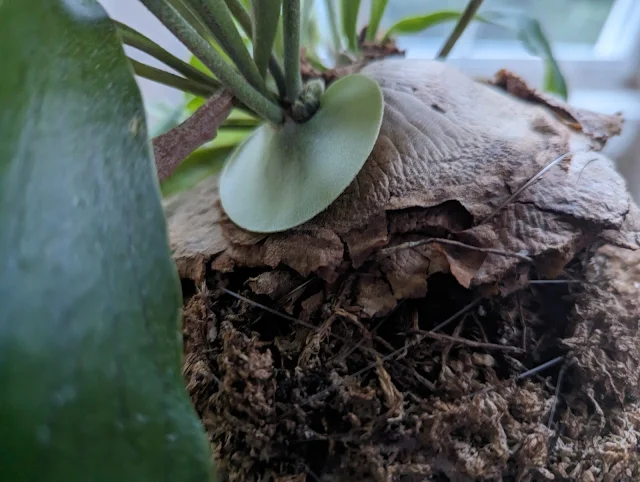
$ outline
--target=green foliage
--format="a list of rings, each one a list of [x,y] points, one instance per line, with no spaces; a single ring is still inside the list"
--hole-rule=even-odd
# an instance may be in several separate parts
[[[190,0],[190,4],[194,6],[207,27],[211,32],[216,40],[248,82],[255,88],[262,93],[266,93],[266,88],[263,77],[251,56],[244,42],[241,34],[237,29],[231,13],[224,0]]]
[[[300,20],[301,22],[300,0],[283,0],[282,12],[283,26],[284,54],[286,97],[286,101],[290,103],[294,103],[300,93],[302,86],[302,81],[300,71]]]
[[[197,30],[169,4],[162,0],[140,0],[178,39],[214,73],[224,87],[230,89],[239,100],[266,119],[276,124],[282,122],[283,114],[279,106],[260,88],[255,87],[232,66],[227,61],[211,44],[209,40],[199,35]],[[238,57],[230,55],[234,61],[238,61]]]
[[[385,34],[384,39],[387,40],[394,36],[405,34],[415,34],[423,32],[429,28],[445,22],[454,21],[460,19],[461,11],[444,10],[433,12],[428,14],[408,17],[401,19],[390,27]]]
[[[225,211],[234,222],[245,229],[258,232],[274,232],[284,230],[308,221],[332,203],[354,179],[372,150],[381,124],[383,109],[382,93],[377,83],[365,76],[352,75],[335,82],[327,90],[321,100],[321,106],[316,115],[304,124],[289,122],[277,128],[267,124],[260,127],[235,151],[226,164],[220,180],[221,200]]]
[[[117,22],[115,23],[121,36],[123,43],[148,54],[160,60],[166,65],[186,77],[215,88],[220,86],[211,76],[204,73],[164,50],[161,46],[154,42],[150,39],[124,24]]]
[[[489,13],[481,15],[473,15],[473,20],[497,25],[509,29],[521,40],[531,53],[542,57],[546,65],[545,82],[545,89],[560,95],[566,98],[566,85],[547,41],[537,22],[520,13]],[[349,38],[356,40],[357,31],[355,21],[357,19],[356,2],[346,2],[339,11],[335,9],[336,0],[325,0],[331,28],[333,48],[337,48],[335,58],[338,65],[353,61],[351,54],[341,53],[342,45],[349,43]],[[418,34],[431,27],[447,22],[459,20],[462,12],[453,10],[444,10],[421,15],[406,17],[389,27],[383,36],[382,41],[386,42],[397,36]],[[317,70],[321,71],[329,69],[315,54],[317,47],[318,39],[313,32],[314,18],[312,14],[313,0],[303,0],[302,5],[302,45],[307,53],[307,61]],[[387,6],[388,0],[372,0],[371,5],[370,16],[367,29],[367,40],[374,39]],[[204,99],[189,95],[187,110],[193,112],[204,103]],[[194,57],[191,63],[200,70],[211,75],[207,68]],[[220,161],[217,155],[209,155],[216,167]],[[282,35],[282,17],[277,28]],[[182,175],[189,171],[180,170],[175,175]],[[338,24],[348,28],[339,31]],[[281,54],[282,45],[278,48],[273,48]],[[248,128],[256,127],[259,123],[253,123]],[[202,160],[202,156],[198,156],[198,166]],[[203,169],[196,172],[205,173],[209,171]],[[191,185],[188,183],[177,183],[177,185]],[[250,43],[249,39],[245,37],[245,43]],[[203,145],[203,149],[212,149]],[[283,41],[276,39],[276,44]],[[214,48],[221,49],[214,43]],[[224,125],[230,125],[228,120]]]
[[[342,30],[343,34],[347,40],[347,44],[350,51],[355,52],[358,47],[358,40],[357,23],[361,0],[341,0],[341,8]]]
[[[302,0],[301,7],[301,43],[308,51],[315,52],[315,49],[320,41],[320,33],[316,18],[313,14],[314,12],[314,0]]]
[[[389,0],[371,0],[369,20],[367,27],[366,38],[369,42],[375,41],[380,23],[386,9]]]
[[[218,173],[222,168],[226,159],[231,153],[236,145],[250,133],[248,130],[244,135],[238,136],[241,139],[233,143],[233,147],[208,146],[204,146],[193,153],[179,166],[172,176],[165,180],[161,185],[162,196],[170,197],[181,192],[187,191],[192,188],[204,179]],[[219,136],[224,135],[224,130]]]
[[[160,480],[203,482],[211,479],[210,455],[205,434],[186,393],[181,374],[179,312],[181,302],[179,281],[171,258],[140,95],[113,24],[94,0],[4,0],[0,5],[0,43],[3,53],[3,73],[0,77],[0,367],[0,481],[117,481],[156,482]]]
[[[254,60],[262,76],[266,74],[267,69],[272,52],[280,19],[280,15],[282,0],[254,0],[251,2],[252,10],[252,16],[254,20],[253,39],[253,54]]]
[[[342,40],[340,31],[339,26],[339,15],[335,7],[334,0],[325,0],[325,7],[327,11],[327,14],[332,41],[332,53],[335,55],[339,53],[342,49]]]
[[[520,12],[491,12],[484,15],[485,21],[505,28],[513,32],[531,54],[539,57],[544,61],[545,69],[544,90],[555,94],[566,100],[568,96],[568,89],[565,80],[553,54],[550,44],[539,23],[536,19],[533,19]]]
[[[199,148],[186,158],[173,174],[161,183],[161,191],[163,196],[168,197],[190,189],[200,181],[220,171],[226,159],[231,153],[244,139],[250,135],[261,122],[257,119],[235,109],[231,114],[214,139]]]

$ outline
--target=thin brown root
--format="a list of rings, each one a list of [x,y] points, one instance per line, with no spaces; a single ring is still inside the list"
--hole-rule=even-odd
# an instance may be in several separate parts
[[[491,385],[469,395],[472,398],[478,395],[486,394],[495,390],[496,390],[502,386],[534,376],[545,370],[561,363],[565,360],[565,356],[563,355],[554,358],[544,363],[522,373],[515,377],[509,378],[499,385]]]
[[[529,257],[520,253],[516,253],[490,248],[483,248],[452,240],[441,238],[429,238],[422,240],[403,243],[392,247],[381,250],[377,253],[377,258],[380,259],[388,256],[400,250],[409,249],[429,244],[437,243],[440,244],[453,246],[480,252],[489,254],[493,254],[506,257],[513,257],[533,264],[533,260]]]
[[[565,362],[562,366],[559,373],[555,391],[553,403],[551,408],[548,422],[547,426],[550,428],[555,418],[555,414],[559,400],[563,379],[569,366],[569,362]]]
[[[565,360],[565,356],[563,355],[554,358],[540,365],[517,376],[515,380],[520,381],[535,375],[545,370],[561,363]]]
[[[507,206],[525,190],[552,168],[554,166],[559,163],[569,155],[578,153],[568,152],[560,156],[543,168],[530,179],[524,185],[519,188],[505,201],[501,204],[490,214],[476,223],[479,225],[484,224],[491,219],[503,209]]]
[[[416,339],[408,343],[386,355],[380,357],[377,361],[366,366],[345,378],[339,384],[335,384],[300,402],[300,406],[303,406],[320,399],[329,394],[333,390],[341,386],[349,379],[353,379],[377,367],[377,365],[391,359],[422,342],[425,337],[423,335],[419,335]],[[431,330],[432,333],[439,330],[453,321],[459,316],[467,312],[481,302],[483,298],[478,298],[453,315],[442,323]]]
[[[291,322],[305,327],[313,331],[317,336],[323,329],[323,328],[301,320],[266,306],[225,288],[220,288],[221,291],[247,304]],[[344,338],[329,331],[323,334],[333,338],[349,345],[350,341]],[[379,355],[377,351],[368,347],[361,347],[366,351],[376,356]],[[333,318],[337,315],[335,314],[330,318]]]
[[[476,348],[480,348],[490,350],[497,350],[521,354],[526,352],[522,348],[506,345],[480,342],[460,337],[430,332],[423,330],[411,330],[407,333],[414,334],[418,334],[431,339],[450,342],[456,344],[460,344]]]

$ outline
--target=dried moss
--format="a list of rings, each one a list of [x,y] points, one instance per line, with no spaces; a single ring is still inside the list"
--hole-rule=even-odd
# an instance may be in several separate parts
[[[474,299],[474,294],[460,287],[449,274],[431,277],[426,298],[405,302],[386,318],[363,320],[352,314],[356,293],[353,275],[346,275],[335,288],[316,278],[305,285],[289,310],[296,317],[305,311],[303,305],[324,290],[328,299],[305,315],[311,327],[289,321],[228,294],[227,289],[275,308],[287,295],[275,301],[251,291],[251,273],[239,271],[230,276],[214,272],[185,308],[186,375],[190,392],[210,436],[220,467],[230,481],[259,480],[270,474],[277,480],[585,480],[635,481],[640,477],[638,380],[640,299],[635,279],[640,281],[640,255],[605,246],[593,256],[585,254],[564,273],[574,283],[534,284],[504,298],[498,296],[487,299],[437,333],[420,336]],[[518,381],[521,373],[563,354],[563,362]],[[287,270],[275,277],[288,280],[294,275]],[[408,347],[389,359],[381,360],[401,347]]]

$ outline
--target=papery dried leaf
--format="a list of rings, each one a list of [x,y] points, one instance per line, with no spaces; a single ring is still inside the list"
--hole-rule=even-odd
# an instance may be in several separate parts
[[[513,95],[522,99],[545,106],[556,113],[571,127],[581,131],[588,136],[599,142],[602,148],[610,137],[620,134],[623,121],[621,114],[611,115],[598,114],[587,110],[573,107],[550,95],[537,91],[526,84],[524,80],[512,72],[503,69],[497,73],[492,83]]]
[[[368,317],[383,316],[389,313],[395,306],[397,302],[387,282],[380,277],[373,275],[368,276],[364,276],[358,281],[356,299],[356,303],[362,307],[364,316]]]
[[[266,295],[275,300],[284,296],[293,289],[300,284],[300,278],[290,271],[281,270],[265,271],[257,276],[248,280],[248,284],[253,293],[260,295]]]

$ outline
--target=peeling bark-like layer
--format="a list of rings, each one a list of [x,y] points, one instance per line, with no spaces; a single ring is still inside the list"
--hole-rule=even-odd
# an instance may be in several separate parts
[[[598,152],[610,136],[619,133],[622,119],[578,110],[531,90],[515,75],[502,71],[491,85],[476,82],[439,62],[386,60],[362,69],[381,85],[386,102],[381,134],[362,171],[337,201],[318,217],[288,232],[266,235],[246,232],[231,223],[220,209],[215,177],[167,203],[169,233],[181,278],[196,283],[185,309],[186,374],[192,399],[205,423],[222,469],[231,480],[254,480],[271,474],[275,480],[576,480],[635,481],[640,479],[640,368],[640,216],[612,162]],[[555,358],[556,364],[542,373],[523,376],[529,369]]]
[[[580,250],[602,237],[634,250],[640,242],[628,218],[632,203],[623,180],[610,160],[598,153],[610,135],[619,134],[621,118],[580,111],[535,93],[514,76],[502,71],[495,82],[532,103],[471,79],[443,63],[427,61],[387,60],[370,65],[361,72],[379,81],[385,97],[385,113],[380,135],[367,163],[351,185],[326,211],[302,226],[283,233],[264,235],[249,233],[232,224],[221,212],[214,177],[172,203],[169,228],[181,276],[202,279],[205,263],[213,261],[214,270],[229,270],[239,267],[289,267],[303,275],[316,274],[328,281],[335,281],[344,271],[364,265],[381,249],[432,238],[446,239],[481,248],[477,250],[434,241],[407,249],[398,249],[379,261],[371,276],[383,280],[388,289],[369,279],[362,283],[377,287],[377,295],[390,298],[379,306],[384,311],[363,307],[370,315],[381,314],[398,300],[424,296],[427,277],[436,272],[450,272],[466,287],[498,284],[511,277],[526,256],[535,261],[545,276],[554,277]],[[568,155],[502,208],[504,201],[560,156]]]

